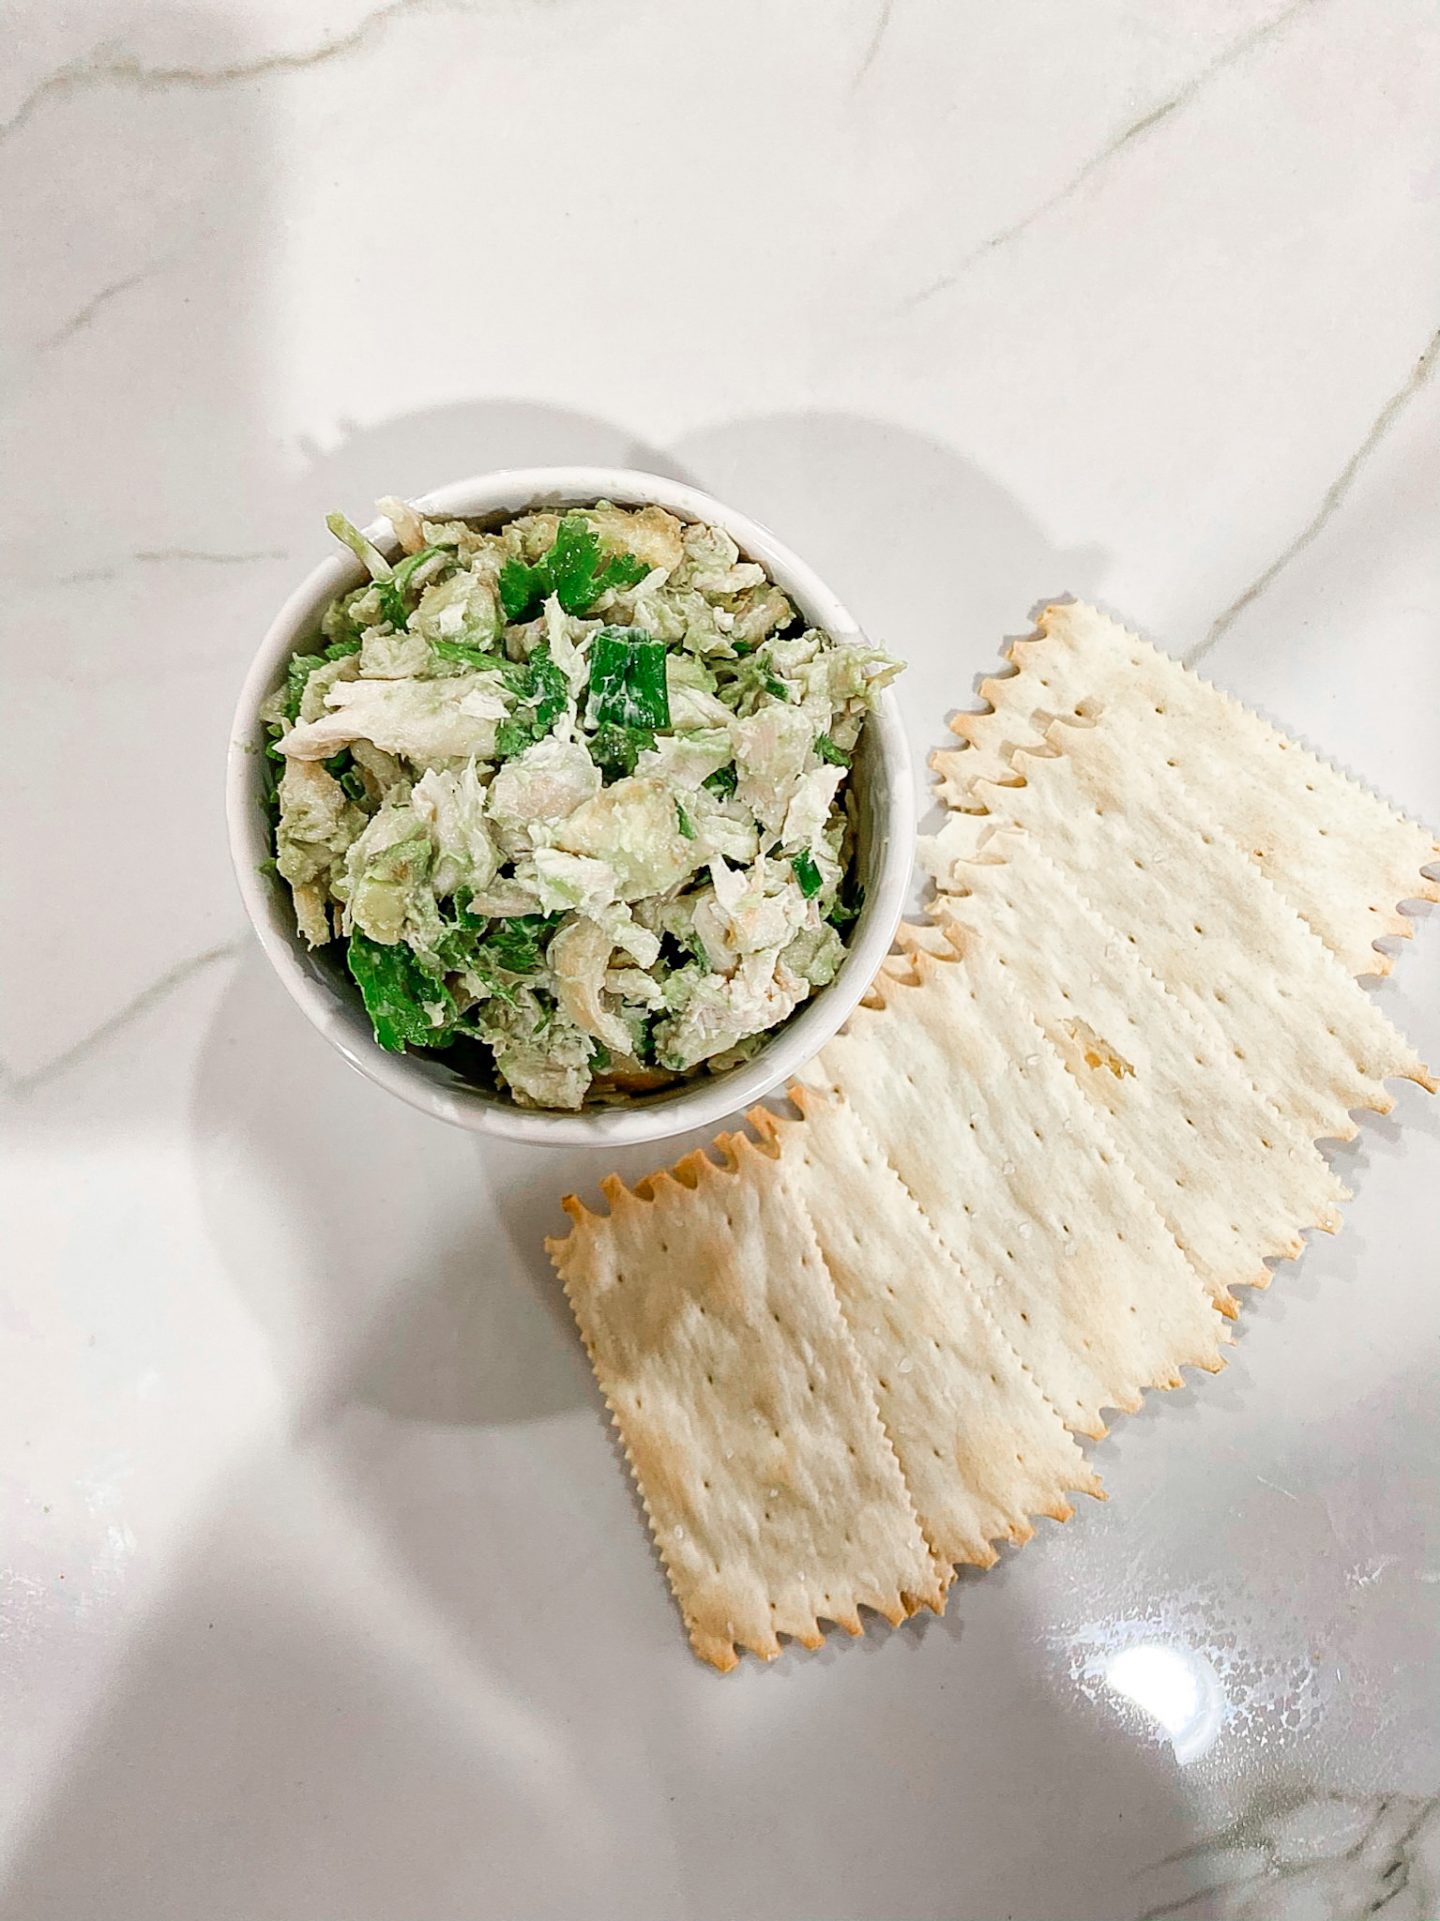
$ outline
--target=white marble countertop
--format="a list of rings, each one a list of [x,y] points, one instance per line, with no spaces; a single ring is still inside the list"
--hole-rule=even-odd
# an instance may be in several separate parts
[[[1170,10],[1129,1],[393,0],[18,0],[0,84],[0,157],[9,209],[4,843],[9,935],[2,1026],[10,1143],[3,1294],[0,1913],[27,1921],[799,1917],[1433,1916],[1440,1907],[1440,1553],[1436,1435],[1438,1115],[1413,1089],[1343,1157],[1357,1191],[1345,1229],[1244,1306],[1241,1347],[1221,1380],[1156,1398],[1100,1449],[1111,1500],[956,1588],[947,1617],[718,1679],[690,1659],[540,1247],[562,1189],[594,1180],[596,1157],[485,1146],[410,1113],[350,1072],[290,1007],[245,928],[224,853],[220,765],[236,685],[273,605],[326,546],[320,516],[494,466],[569,459],[680,472],[771,522],[912,665],[902,700],[922,751],[1037,600],[1070,591],[1100,599],[1432,822],[1439,821],[1440,31],[1421,0],[1197,0]],[[1440,1057],[1440,926],[1433,911],[1380,996],[1433,1062]]]

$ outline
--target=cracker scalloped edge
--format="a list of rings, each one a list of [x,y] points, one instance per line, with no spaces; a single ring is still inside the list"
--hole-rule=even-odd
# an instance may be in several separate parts
[[[783,1654],[784,1645],[776,1636],[768,1643],[698,1634],[682,1598],[667,1550],[625,1435],[618,1410],[605,1385],[566,1269],[568,1252],[578,1232],[587,1231],[589,1223],[606,1219],[572,1193],[564,1196],[560,1204],[575,1226],[566,1235],[547,1237],[544,1244],[572,1314],[671,1593],[695,1654],[723,1674],[739,1665],[738,1647],[768,1662]],[[618,1174],[605,1175],[598,1184],[611,1212],[650,1205],[666,1185],[693,1192],[701,1183],[732,1178],[740,1172],[740,1155],[746,1150],[772,1158],[767,1148],[737,1131],[717,1137],[713,1145],[724,1157],[723,1165],[711,1160],[703,1147],[694,1149],[672,1165],[645,1175],[630,1188]],[[854,1638],[865,1631],[859,1608],[868,1607],[896,1628],[923,1608],[942,1615],[954,1570],[930,1553],[936,1580],[934,1591],[924,1594],[897,1588],[898,1603],[890,1608],[877,1601],[858,1602],[849,1613],[816,1613],[814,1633],[793,1633],[788,1637],[813,1650],[823,1646],[826,1637],[820,1623],[827,1620]],[[838,1333],[862,1380],[866,1374],[837,1303]],[[904,1486],[904,1476],[877,1407],[875,1419]],[[755,1109],[744,1117],[750,1123],[752,1114],[769,1116],[769,1110]]]
[[[1355,774],[1284,731],[1267,718],[1175,656],[1167,654],[1123,622],[1097,608],[1130,642],[1147,649],[1265,732],[1283,752],[1293,752],[1385,810],[1390,819],[1429,843],[1425,856],[1415,864],[1412,889],[1387,907],[1385,933],[1400,939],[1413,938],[1413,918],[1400,913],[1400,900],[1440,902],[1440,875],[1427,875],[1425,868],[1440,866],[1440,835],[1396,805]],[[1080,603],[1072,600],[1049,603],[1039,614],[1035,632],[1006,642],[1002,656],[1016,672],[985,677],[977,692],[987,704],[984,709],[957,711],[948,722],[950,731],[970,748],[975,725],[1000,715],[1009,698],[1002,691],[1028,671],[1028,653],[1049,638],[1047,620]],[[946,805],[960,811],[978,811],[972,785],[962,789],[960,771],[949,761],[955,750],[939,749],[930,756],[929,765],[938,778],[937,792]],[[1393,970],[1395,956],[1372,945],[1374,960],[1364,974],[1384,977]]]

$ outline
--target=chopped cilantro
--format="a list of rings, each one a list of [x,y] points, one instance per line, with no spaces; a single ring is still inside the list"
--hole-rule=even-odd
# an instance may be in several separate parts
[[[548,643],[542,642],[524,663],[496,663],[512,669],[505,677],[517,694],[519,702],[513,715],[498,726],[496,736],[496,753],[501,760],[511,758],[548,734],[568,705],[568,682],[551,658]]]
[[[823,883],[821,874],[809,850],[804,850],[791,860],[792,869],[803,896],[808,899],[813,898],[820,890]]]
[[[767,692],[775,698],[782,701],[789,702],[790,694],[788,687],[773,674],[767,672],[763,678],[762,684]]]
[[[736,789],[738,778],[736,767],[731,763],[718,769],[706,778],[702,784],[707,789],[723,799],[733,794]]]
[[[822,732],[815,740],[815,750],[821,760],[830,764],[846,768],[851,765],[851,755],[838,747],[829,734]]]
[[[497,921],[484,942],[496,965],[512,973],[528,974],[536,972],[543,963],[545,947],[551,934],[559,924],[560,915],[531,915],[505,918]]]
[[[553,546],[534,564],[515,559],[506,562],[499,575],[499,596],[507,621],[524,621],[532,618],[546,599],[555,594],[566,613],[583,614],[610,588],[637,583],[649,571],[645,564],[630,554],[614,554],[602,563],[600,538],[582,517],[568,516],[560,522]]]
[[[562,672],[552,661],[548,644],[542,642],[530,657],[531,687],[528,698],[534,707],[537,722],[546,733],[565,711],[568,703],[568,684]]]
[[[457,896],[451,907],[455,917],[434,945],[435,958],[443,972],[467,972],[481,979],[499,999],[514,1001],[511,987],[516,980],[535,975],[543,964],[545,947],[560,919],[558,915],[516,916],[491,920],[469,911],[468,896]]]
[[[682,837],[688,840],[695,840],[697,836],[696,829],[690,817],[682,803],[677,799],[675,803],[678,830]]]
[[[498,579],[499,598],[506,621],[513,622],[529,618],[545,598],[545,578],[541,566],[529,564],[517,559],[508,559],[502,567]]]
[[[578,517],[568,517],[560,523],[554,545],[542,565],[548,564],[553,591],[566,613],[582,614],[605,592],[613,586],[635,584],[649,571],[636,557],[626,554],[614,555],[602,563],[599,537],[587,523]]]

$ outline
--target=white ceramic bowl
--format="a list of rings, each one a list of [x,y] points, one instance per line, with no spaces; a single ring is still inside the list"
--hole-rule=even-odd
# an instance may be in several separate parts
[[[358,994],[339,961],[339,948],[312,954],[298,937],[285,884],[259,871],[271,848],[261,804],[264,736],[257,710],[282,677],[288,657],[311,641],[326,603],[364,578],[358,562],[342,551],[316,568],[286,601],[266,635],[245,680],[233,724],[227,764],[227,811],[232,858],[245,905],[265,952],[294,1000],[318,1029],[363,1073],[413,1106],[453,1124],[517,1140],[543,1144],[632,1143],[675,1135],[733,1114],[790,1078],[841,1027],[874,976],[894,937],[912,865],[914,820],[907,745],[892,697],[887,691],[867,724],[851,778],[860,802],[857,860],[866,898],[835,981],[815,994],[742,1066],[620,1105],[563,1113],[533,1110],[465,1081],[443,1058],[389,1054],[375,1042]],[[853,617],[813,571],[762,526],[694,488],[661,477],[623,469],[563,467],[501,471],[444,486],[416,502],[429,517],[493,518],[497,523],[532,508],[583,505],[603,498],[624,505],[658,504],[683,519],[719,525],[787,592],[807,621],[843,639],[859,632]],[[382,519],[366,531],[382,550],[393,549],[393,528]]]

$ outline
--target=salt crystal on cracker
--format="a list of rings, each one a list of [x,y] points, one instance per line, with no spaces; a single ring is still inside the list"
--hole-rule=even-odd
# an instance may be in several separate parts
[[[799,1087],[792,1094],[805,1119],[786,1123],[760,1110],[749,1118],[775,1140],[788,1181],[808,1213],[926,1537],[942,1560],[986,1566],[995,1561],[994,1540],[1024,1541],[1032,1535],[1031,1515],[1069,1519],[1068,1491],[1100,1492],[1100,1483],[1074,1441],[876,1144],[847,1102]]]
[[[1103,1435],[1102,1408],[1135,1409],[1145,1387],[1179,1385],[1181,1365],[1220,1366],[1221,1325],[1198,1278],[1113,1144],[1105,1118],[1087,1102],[989,953],[948,960],[917,951],[911,958],[918,986],[880,975],[885,1010],[860,1009],[804,1077],[844,1094],[1066,1426],[1083,1433]]]
[[[988,680],[981,686],[992,712],[956,715],[950,724],[970,745],[933,756],[943,796],[954,807],[977,808],[976,780],[1013,781],[1014,751],[1038,747],[1053,719],[1115,708],[1145,714],[1144,759],[1168,764],[1181,774],[1211,824],[1259,863],[1288,900],[1352,974],[1388,974],[1394,961],[1372,945],[1377,938],[1413,931],[1397,904],[1407,899],[1440,900],[1440,883],[1420,871],[1440,861],[1440,840],[1202,678],[1088,605],[1073,603],[1046,608],[1036,637],[1015,642],[1009,652],[1018,672]]]
[[[990,840],[984,860],[956,862],[943,878],[960,892],[939,895],[931,909],[940,925],[955,930],[963,944],[980,940],[1002,954],[1022,997],[1086,1096],[1106,1112],[1121,1152],[1219,1305],[1230,1312],[1232,1285],[1268,1283],[1267,1259],[1300,1253],[1305,1228],[1336,1229],[1345,1189],[1298,1122],[1285,1118],[1258,1090],[1214,1017],[1174,997],[1126,941],[1089,908],[1031,835],[1012,828]],[[1263,1049],[1267,1036],[1246,1034],[1246,1051]]]
[[[548,1245],[627,1455],[696,1654],[723,1670],[735,1666],[737,1646],[773,1658],[782,1633],[818,1646],[823,1618],[859,1633],[861,1604],[897,1623],[918,1606],[942,1607],[947,1574],[931,1556],[803,1208],[786,1188],[777,1161],[745,1142],[724,1170],[697,1153],[642,1185],[643,1198],[612,1177],[602,1185],[612,1211],[603,1217],[566,1198],[574,1230]]]

